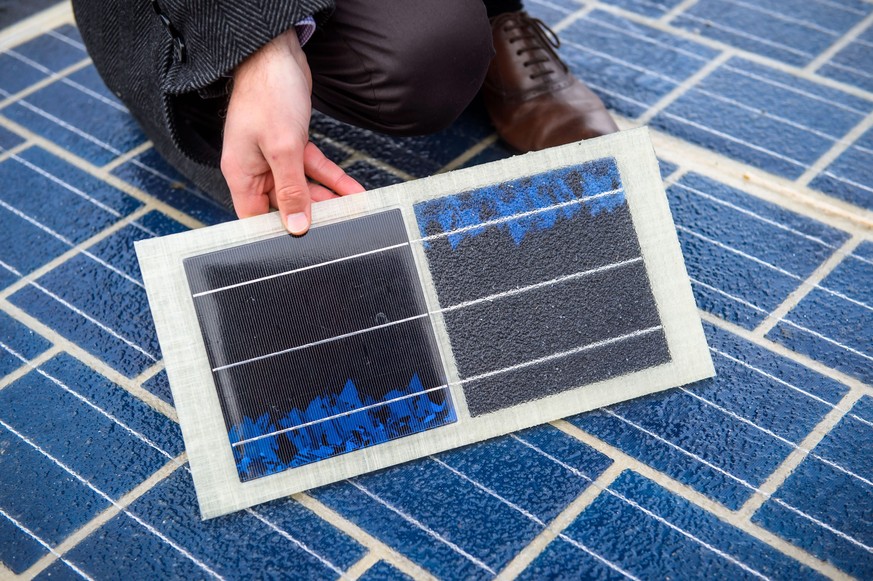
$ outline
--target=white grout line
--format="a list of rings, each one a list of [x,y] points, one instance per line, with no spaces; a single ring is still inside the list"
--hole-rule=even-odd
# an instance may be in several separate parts
[[[528,511],[505,498],[492,489],[482,484],[444,462],[433,456],[429,456],[430,459],[462,479],[468,482],[478,489],[491,496],[527,518],[541,527],[546,528],[552,527],[546,523]],[[637,577],[630,573],[611,561],[574,539],[559,531],[555,531],[557,537],[573,545],[594,558],[616,572],[629,579],[640,581]],[[589,478],[589,483],[593,485],[594,481]]]
[[[698,61],[703,65],[710,62],[712,59],[677,46],[672,45],[655,38],[642,34],[636,32],[635,30],[618,26],[590,15],[584,18],[585,22],[590,22],[596,24],[600,28],[611,30],[618,33],[655,46],[661,49],[668,50],[682,55]],[[613,57],[628,66],[638,66],[617,57]],[[668,80],[672,80],[678,83],[680,80],[664,77]],[[583,46],[573,43],[571,45],[581,47]],[[723,51],[732,54],[734,54],[730,51]],[[698,0],[692,0],[696,3]]]
[[[63,128],[109,152],[118,155],[122,155],[122,152],[92,135],[66,122],[61,119],[23,99],[21,99],[14,102],[26,108],[36,114],[50,121]]]
[[[779,441],[788,446],[793,450],[801,451],[805,456],[810,456],[863,483],[873,488],[873,482],[866,478],[857,474],[846,468],[813,452],[809,449],[805,448],[790,440],[777,434],[771,430],[763,427],[748,419],[717,404],[716,403],[693,392],[684,387],[679,387],[681,391],[724,414],[729,416]]]
[[[589,47],[572,41],[565,41],[565,44],[578,50],[595,56],[630,69],[645,75],[651,76],[677,86],[682,84],[683,80],[672,77],[630,62],[615,56]]]
[[[802,162],[764,147],[756,145],[733,135],[724,132],[707,126],[666,111],[661,111],[660,115],[673,120],[681,124],[690,126],[696,129],[715,136],[740,145],[801,168],[806,169],[808,164]]]
[[[623,8],[609,4],[596,4],[597,8],[632,23],[652,28],[678,38],[696,43],[717,51],[737,51],[738,49],[726,42],[709,37],[701,36],[689,30],[662,22]],[[873,99],[873,92],[865,90],[850,84],[818,75],[807,73],[797,67],[786,63],[775,58],[739,49],[742,58],[757,65],[773,69],[783,74],[790,75],[827,88],[834,89],[855,97],[868,100]],[[866,111],[859,114],[865,115]]]
[[[746,259],[795,280],[802,281],[802,277],[786,270],[731,246],[699,233],[684,226],[677,225],[676,229],[689,235]]]
[[[857,75],[873,79],[873,74],[851,66],[839,63],[833,62],[827,62],[824,66],[832,67],[850,72]]]
[[[777,80],[768,78],[726,63],[724,68],[734,73],[786,91],[791,92],[806,98],[817,101],[825,105],[841,109],[855,114],[861,117],[867,116],[870,112],[857,109],[849,105],[835,102],[831,99],[782,82]],[[832,87],[826,87],[831,90],[839,90]],[[798,77],[809,82],[809,80]]]
[[[174,473],[186,460],[186,454],[182,453],[171,461],[166,463],[118,499],[117,506],[109,505],[53,547],[55,552],[63,556],[69,553],[109,522],[120,514],[120,507],[129,507],[137,500],[153,489],[164,480]],[[39,559],[19,576],[23,579],[35,579],[45,570],[57,561],[58,556],[54,554],[48,554]]]
[[[85,192],[44,169],[13,153],[10,157],[34,172],[59,185],[70,192],[86,200],[92,204],[118,218],[122,217],[121,213],[113,208],[94,198]]]
[[[0,425],[62,469],[104,500],[110,504],[119,508],[121,512],[139,524],[144,528],[190,560],[210,576],[222,580],[221,576],[185,549],[177,544],[113,499],[71,468],[50,454],[28,438],[0,419]]]
[[[851,129],[846,134],[842,140],[836,142],[813,163],[804,172],[796,181],[799,184],[806,186],[821,173],[863,189],[873,190],[860,184],[855,184],[849,180],[839,177],[828,170],[829,166],[848,150],[852,149],[868,152],[864,147],[858,145],[858,141],[873,125],[873,112],[861,120]]]
[[[374,550],[369,550],[356,562],[349,567],[341,576],[341,581],[356,581],[366,574],[374,566],[381,560],[379,556]]]
[[[734,204],[723,199],[680,182],[674,182],[671,186],[676,186],[719,205],[726,207],[762,222],[780,229],[791,233],[826,247],[836,250],[838,247],[819,238],[803,232],[782,223],[776,220],[765,217],[753,211]]]
[[[65,307],[98,327],[142,354],[152,361],[157,362],[156,357],[144,350],[144,349],[123,336],[119,333],[61,298],[34,281],[30,281],[29,284],[58,302]]]
[[[80,92],[113,108],[124,113],[129,113],[126,107],[119,103],[110,99],[83,85],[64,76],[21,54],[11,49],[4,52],[9,56],[37,70],[51,78],[55,79],[72,88],[76,89]]]
[[[790,510],[812,522],[825,528],[868,552],[873,553],[873,548],[843,532],[829,526],[808,514],[796,508],[789,505],[777,497],[770,495],[743,479],[738,477],[695,454],[631,421],[610,409],[604,407],[602,411],[629,425],[635,429],[693,459],[711,469],[736,482],[747,489],[760,494],[770,500]]]
[[[641,505],[610,488],[606,488],[604,491],[642,512],[648,516],[705,548],[724,559],[756,577],[763,579],[769,579],[765,575],[743,563],[736,558],[701,539]],[[579,471],[516,435],[512,434],[513,438],[564,468],[580,478],[593,482],[591,478]]]
[[[110,420],[142,442],[154,449],[169,459],[174,460],[173,456],[164,450],[155,443],[140,432],[135,430],[119,419],[101,407],[68,386],[60,380],[42,369],[32,365],[30,361],[22,355],[1,342],[0,346],[17,358],[27,366],[82,402]]]
[[[655,2],[651,2],[647,0],[637,0],[644,3],[658,7],[667,9],[663,15],[658,18],[658,22],[667,23],[671,22],[677,15],[684,13],[697,4],[699,0],[683,0],[670,9],[665,6]]]
[[[13,517],[0,508],[0,516],[4,517],[12,523],[16,527],[38,543],[63,563],[69,567],[81,577],[90,581],[94,579],[77,567],[70,561],[61,556],[53,547]]]
[[[873,11],[858,22],[848,31],[835,40],[830,46],[804,67],[804,72],[812,73],[818,71],[823,65],[832,63],[828,63],[833,57],[847,46],[863,33],[873,21]]]
[[[693,285],[701,286],[706,289],[721,295],[733,301],[753,309],[766,315],[768,311],[746,300],[725,291],[703,282],[693,277],[688,277]]]
[[[313,557],[341,577],[343,576],[343,571],[327,559],[316,552],[301,541],[292,536],[291,534],[279,527],[252,508],[247,508],[245,511],[293,544]]]
[[[853,413],[849,410],[838,407],[838,405],[830,402],[805,390],[775,376],[740,359],[734,357],[713,347],[709,347],[710,351],[720,356],[746,368],[767,378],[814,400],[842,413],[851,417],[856,420],[873,428],[873,423]]]
[[[733,5],[742,7],[752,11],[760,13],[781,21],[799,25],[799,26],[827,34],[829,36],[838,37],[842,35],[841,31],[831,29],[823,27],[815,23],[789,16],[785,14],[748,3],[741,0],[720,0],[723,2]]]
[[[837,249],[810,274],[805,281],[790,293],[753,331],[762,338],[784,317],[814,290],[819,289],[845,300],[873,311],[873,307],[822,285],[823,280],[845,261],[847,256],[852,256],[852,252],[857,248],[861,241],[861,237],[853,236],[846,241],[841,247]]]
[[[496,577],[496,572],[489,566],[454,543],[422,523],[413,517],[405,513],[380,497],[359,483],[352,480],[347,480],[350,484],[372,499],[414,526],[425,532],[429,536],[442,543],[458,554],[465,558],[478,567]]]
[[[732,55],[726,51],[718,55],[657,101],[642,114],[637,120],[639,124],[644,125],[648,124],[656,115],[667,108],[676,101],[693,90],[703,91],[696,86],[704,80],[717,69],[723,65]]]
[[[63,42],[75,48],[79,49],[83,52],[86,52],[86,48],[85,45],[65,35],[59,33],[55,30],[48,30],[46,34]]]
[[[831,338],[784,317],[780,321],[805,332],[854,354],[866,359],[873,361],[873,356],[864,353],[841,343]]]
[[[710,28],[724,31],[724,32],[762,44],[799,56],[810,59],[816,56],[815,55],[778,42],[762,38],[744,31],[722,24],[690,14],[686,12],[681,15],[683,17]]]
[[[565,15],[569,15],[573,12],[563,6],[550,2],[546,0],[529,0],[531,4],[537,4],[551,9],[564,14]]]

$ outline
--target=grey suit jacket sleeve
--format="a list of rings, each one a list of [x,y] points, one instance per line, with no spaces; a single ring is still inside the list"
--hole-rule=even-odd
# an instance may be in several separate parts
[[[334,6],[333,0],[73,0],[73,6],[79,28],[94,63],[107,85],[125,104],[166,159],[199,185],[223,201],[228,201],[226,188],[217,169],[220,158],[222,113],[225,103],[224,88],[234,68],[266,43],[310,15],[320,21],[328,17]]]

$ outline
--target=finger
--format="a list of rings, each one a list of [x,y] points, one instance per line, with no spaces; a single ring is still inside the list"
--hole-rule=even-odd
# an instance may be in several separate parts
[[[341,197],[334,192],[319,184],[309,183],[310,193],[310,197],[313,202],[318,202]]]
[[[322,153],[314,143],[308,142],[304,149],[304,166],[306,175],[322,184],[327,188],[339,195],[344,195],[364,192],[365,188],[350,176],[341,168]]]
[[[308,231],[311,220],[311,204],[309,187],[303,170],[303,148],[292,142],[276,147],[266,147],[265,156],[272,170],[276,203],[287,230],[293,235],[301,235]]]
[[[273,187],[266,174],[254,175],[244,169],[233,154],[226,151],[221,160],[221,170],[229,187],[235,212],[240,219],[263,214],[269,212],[269,199],[266,194]]]

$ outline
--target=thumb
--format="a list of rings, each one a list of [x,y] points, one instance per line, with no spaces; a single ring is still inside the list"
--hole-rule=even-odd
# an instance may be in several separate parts
[[[286,229],[293,235],[301,235],[307,232],[311,223],[311,200],[309,188],[303,168],[302,150],[295,155],[279,156],[277,162],[272,169],[274,180],[274,188],[277,206]]]

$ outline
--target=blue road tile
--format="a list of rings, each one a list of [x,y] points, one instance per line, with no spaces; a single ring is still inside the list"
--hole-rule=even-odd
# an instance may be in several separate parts
[[[873,46],[870,42],[857,40],[850,43],[831,59],[818,69],[817,73],[824,76],[853,85],[865,90],[873,92]]]
[[[562,46],[560,53],[574,72],[599,94],[608,107],[630,117],[637,117],[716,56],[719,52],[698,44],[643,25],[636,24],[604,11],[595,11],[569,25],[561,34]]]
[[[201,521],[191,479],[187,469],[183,468],[174,473],[132,504],[128,510],[218,575],[236,578],[293,576],[300,579],[327,579],[340,577],[331,567],[343,571],[345,566],[358,560],[366,551],[354,541],[301,508],[290,509],[275,505],[236,513],[207,521]],[[122,561],[140,559],[144,567],[171,571],[178,566],[186,571],[193,560],[178,550],[159,549],[153,563],[150,551],[143,554],[135,543],[117,544],[116,558]],[[96,543],[80,558],[83,568],[112,567],[112,563],[106,563],[109,547]],[[206,577],[206,572],[202,568],[194,577]],[[297,543],[279,533],[275,529],[295,539]],[[304,549],[298,543],[306,544],[308,551]],[[111,539],[105,539],[103,543],[111,543]]]
[[[0,53],[0,95],[7,96],[14,94],[43,79],[50,75],[87,58],[87,54],[81,44],[57,31],[37,37],[23,44]]]
[[[0,378],[17,369],[24,364],[19,358],[32,359],[52,346],[50,342],[25,326],[4,313],[0,311],[0,353],[5,352],[0,359]]]
[[[22,276],[36,269],[67,251],[71,247],[42,229],[40,224],[34,223],[27,216],[0,200],[0,222],[3,226],[0,230],[0,285],[5,287],[16,281]]]
[[[474,103],[456,122],[446,129],[431,135],[419,137],[394,137],[376,133],[339,122],[317,112],[313,112],[311,126],[316,138],[327,137],[366,154],[416,177],[423,177],[433,174],[469,148],[488,136],[493,131],[480,103]]]
[[[797,178],[873,108],[873,103],[831,89],[826,91],[813,83],[768,70],[762,66],[735,58],[723,65],[657,115],[652,121],[653,125],[692,142],[768,171],[791,178]]]
[[[543,427],[518,434],[522,441],[508,437],[441,455],[437,460],[427,459],[356,478],[353,482],[333,485],[312,491],[312,495],[437,576],[447,578],[486,578],[499,570],[559,512],[611,463],[604,456],[550,427]],[[532,482],[554,482],[555,491],[546,491]]]
[[[10,517],[0,513],[0,562],[14,573],[21,573],[31,565],[49,552],[43,544],[29,535],[27,531],[22,529],[19,523],[13,521]]]
[[[171,405],[174,405],[174,403],[166,371],[162,370],[146,381],[142,385],[143,388]]]
[[[62,468],[12,432],[0,425],[0,505],[0,509],[46,543],[53,547],[109,506],[107,501]],[[34,547],[32,538],[11,523],[7,517],[0,515],[0,521],[7,523],[0,526],[4,533],[0,538],[0,561],[15,572],[21,572],[30,566],[46,552]]]
[[[121,165],[112,172],[116,176],[175,208],[208,225],[230,221],[236,218],[231,211],[194,186],[164,161],[154,149],[150,149]]]
[[[873,384],[873,289],[873,260],[854,254],[847,257],[769,332],[767,337],[836,369],[854,376],[869,384]],[[864,242],[860,251],[868,252],[873,243]]]
[[[540,19],[548,25],[553,26],[574,12],[582,8],[582,6],[573,0],[530,0],[524,3],[524,7],[530,15]]]
[[[624,471],[564,532],[564,536],[584,546],[611,564],[612,568],[573,546],[562,537],[553,541],[522,575],[523,579],[587,577],[618,578],[617,568],[639,578],[669,578],[679,571],[694,572],[693,576],[720,579],[749,579],[762,576],[777,579],[818,579],[823,578],[807,567],[673,494],[649,480],[630,471]]]
[[[78,31],[74,26],[64,25],[13,48],[14,52],[44,68],[54,72],[59,72],[65,68],[82,61],[89,57]]]
[[[112,498],[118,499],[170,460],[169,456],[181,453],[181,436],[175,424],[69,356],[62,355],[39,367],[41,372],[33,371],[0,392],[0,418]],[[171,445],[175,454],[163,453]],[[158,437],[158,442],[152,441],[149,437]]]
[[[360,578],[363,581],[411,581],[412,578],[392,566],[384,561],[379,561],[367,570]]]
[[[753,517],[753,521],[826,561],[859,578],[869,578],[873,572],[873,560],[869,548],[873,543],[873,524],[868,517],[871,491],[870,480],[873,476],[873,457],[869,446],[860,445],[873,437],[873,424],[854,413],[859,406],[870,408],[870,397],[864,397],[812,451],[818,458],[809,455]]]
[[[662,159],[658,159],[659,169],[662,179],[666,179],[667,177],[678,169],[678,165],[668,161]]]
[[[25,140],[17,134],[10,131],[4,127],[0,127],[0,153],[4,150],[10,149],[18,145]]]
[[[697,174],[685,175],[668,189],[668,196],[693,289],[699,305],[715,315],[750,329],[754,328],[795,289],[848,238],[848,234],[761,200]]]
[[[25,287],[9,297],[10,301],[129,377],[135,376],[160,359],[160,352],[144,288],[140,284],[104,266],[91,257],[78,255],[41,277],[33,284]]]
[[[134,243],[141,240],[187,231],[187,227],[156,211],[152,211],[87,249],[89,253],[142,284],[142,279],[134,248]]]
[[[14,272],[25,275],[67,251],[74,245],[87,239],[139,207],[141,203],[116,189],[38,148],[32,148],[0,163],[0,181],[6,186],[0,190],[0,218],[4,226],[0,231],[0,265],[7,276],[0,278],[0,283],[7,284],[19,278]],[[29,192],[27,196],[19,195],[21,191]]]
[[[363,160],[359,160],[346,167],[345,171],[368,190],[376,189],[403,182],[403,178]]]
[[[352,483],[337,484],[311,491],[316,498],[405,555],[438,577],[474,579],[490,578],[541,531],[542,527],[433,461],[420,461],[358,478]]]
[[[104,165],[119,155],[146,141],[145,136],[129,112],[110,95],[93,67],[89,66],[67,77],[69,82],[57,81],[3,109],[4,116],[96,165]]]
[[[867,209],[873,211],[873,129],[869,130],[836,159],[821,173],[810,182],[809,186],[823,192]]]
[[[435,458],[449,468],[492,490],[500,496],[546,523],[554,519],[563,509],[586,489],[589,483],[545,455],[557,458],[574,458],[573,465],[592,479],[596,477],[612,463],[608,458],[550,426],[542,426],[513,435],[496,439],[441,454]],[[549,483],[548,489],[542,486],[543,481]],[[540,453],[529,446],[534,446],[544,453]]]
[[[139,400],[120,387],[67,354],[62,354],[41,365],[40,369],[63,383],[117,419],[152,443],[162,452],[162,456],[177,456],[183,452],[183,443],[180,429],[176,423]]]
[[[289,532],[314,552],[321,556],[343,571],[347,570],[365,555],[366,549],[342,532],[323,520],[294,500],[279,500],[254,508],[252,512],[265,519],[283,531]]]
[[[208,578],[208,574],[195,563],[128,515],[123,513],[116,516],[72,549],[64,558],[82,572],[94,579],[199,579]],[[35,578],[56,580],[81,579],[80,575],[64,562],[57,561]]]
[[[35,220],[66,240],[76,244],[81,242],[142,206],[141,202],[42,149],[33,147],[26,150],[0,164],[0,180],[5,186],[0,193],[0,199]],[[16,192],[28,191],[27,197]]]
[[[736,0],[701,0],[672,20],[672,24],[737,47],[794,65],[803,66],[825,50],[871,11],[869,5],[861,1],[853,2],[854,11],[835,9],[832,4],[811,2],[799,4],[790,0],[769,0],[762,2],[749,3]]]
[[[610,408],[569,418],[571,423],[712,498],[731,509],[738,509],[794,448],[783,440],[798,443],[809,433],[848,389],[841,385],[725,332],[706,326],[707,336],[714,354],[717,377],[688,386],[688,391],[674,390],[615,405]],[[763,431],[769,430],[784,441]]]
[[[608,4],[615,6],[653,18],[659,18],[678,5],[683,0],[611,0]]]

